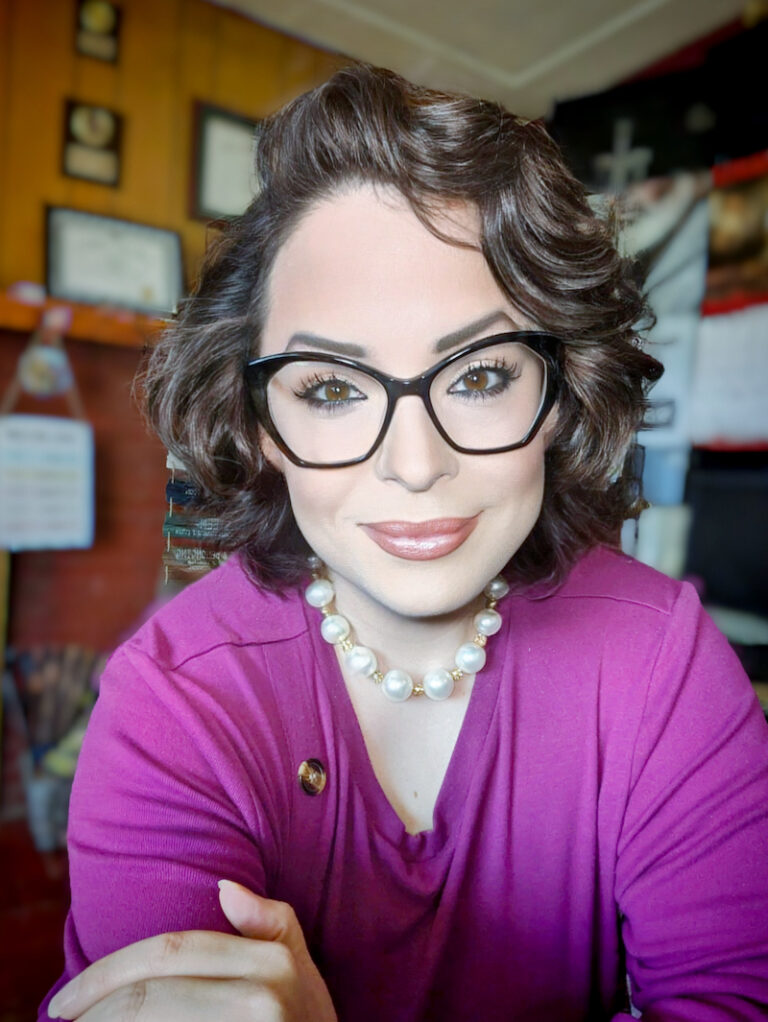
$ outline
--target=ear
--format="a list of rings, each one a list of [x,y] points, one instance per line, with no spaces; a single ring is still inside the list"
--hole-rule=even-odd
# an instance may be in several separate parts
[[[559,406],[556,402],[549,412],[542,426],[542,434],[544,439],[545,449],[549,447],[553,439],[557,429],[559,418]]]
[[[258,441],[260,450],[264,458],[272,468],[281,474],[284,474],[284,456],[271,437],[260,425],[258,431]]]

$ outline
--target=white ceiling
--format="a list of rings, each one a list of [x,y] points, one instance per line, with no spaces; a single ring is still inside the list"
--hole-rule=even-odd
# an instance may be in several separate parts
[[[392,68],[421,84],[465,91],[501,101],[515,112],[531,117],[546,115],[554,101],[605,89],[742,14],[746,0],[453,0],[212,0],[271,26],[331,50]]]

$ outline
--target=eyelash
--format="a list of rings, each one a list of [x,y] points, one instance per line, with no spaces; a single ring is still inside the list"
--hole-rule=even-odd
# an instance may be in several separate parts
[[[335,382],[347,384],[351,390],[358,390],[354,385],[332,374],[324,374],[316,373],[301,382],[300,387],[294,390],[295,397],[306,402],[311,408],[327,412],[331,414],[336,410],[347,406],[354,401],[361,400],[360,398],[351,398],[334,402],[320,400],[312,396],[312,392],[322,385]]]
[[[501,359],[488,359],[467,365],[449,386],[448,391],[468,375],[474,372],[488,370],[496,371],[502,376],[503,380],[501,384],[492,386],[489,390],[481,391],[453,391],[454,395],[464,400],[489,399],[497,394],[511,382],[520,377],[520,369],[517,363],[509,365]]]

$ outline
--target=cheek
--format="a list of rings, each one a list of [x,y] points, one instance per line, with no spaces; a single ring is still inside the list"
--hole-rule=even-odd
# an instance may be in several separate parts
[[[544,478],[544,443],[536,443],[536,447],[523,448],[502,457],[509,457],[509,461],[499,473],[492,485],[499,500],[512,502],[533,497],[542,490]]]
[[[505,523],[511,524],[515,533],[530,531],[538,518],[542,504],[544,488],[544,444],[535,441],[535,445],[500,456],[508,460],[495,471],[486,475],[484,480],[478,480],[478,491],[485,492],[488,506],[493,508],[496,516],[503,518]]]
[[[316,470],[301,468],[283,459],[282,471],[284,472],[292,509],[297,525],[310,546],[320,545],[325,546],[321,539],[333,525],[348,489],[333,471]]]

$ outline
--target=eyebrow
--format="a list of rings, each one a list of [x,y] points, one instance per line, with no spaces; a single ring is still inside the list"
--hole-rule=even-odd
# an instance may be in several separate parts
[[[514,329],[520,329],[506,312],[498,310],[475,322],[457,330],[443,337],[436,342],[434,349],[435,353],[446,351],[457,346],[470,339],[476,334],[502,319],[507,321]]]
[[[320,336],[310,332],[297,332],[292,335],[285,350],[288,351],[302,345],[306,345],[335,354],[353,358],[367,358],[368,350],[359,344],[334,340]],[[514,329],[521,329],[505,311],[498,310],[478,320],[446,335],[436,342],[433,349],[435,353],[441,353],[457,346],[468,340],[481,331],[504,319]]]

